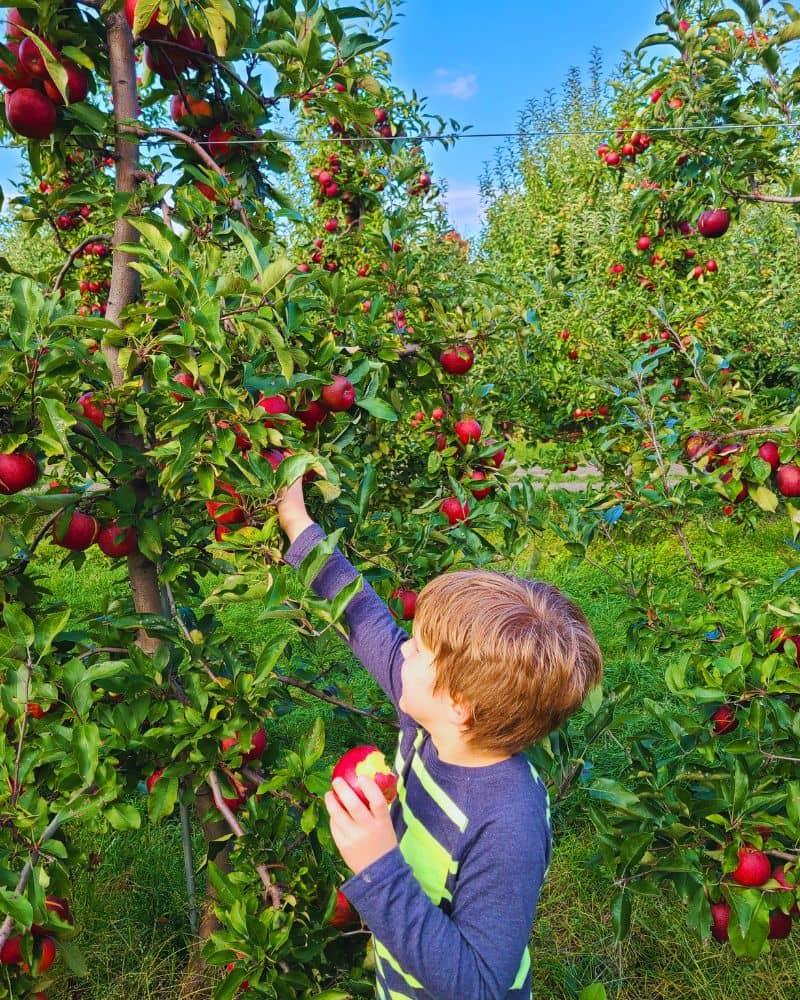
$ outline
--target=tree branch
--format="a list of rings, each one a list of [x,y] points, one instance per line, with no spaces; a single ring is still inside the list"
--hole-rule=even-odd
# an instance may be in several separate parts
[[[367,710],[357,708],[344,701],[319,691],[311,684],[292,677],[276,673],[272,675],[283,684],[297,688],[323,701],[333,704],[346,710],[393,728],[399,728],[398,722],[378,715]]]

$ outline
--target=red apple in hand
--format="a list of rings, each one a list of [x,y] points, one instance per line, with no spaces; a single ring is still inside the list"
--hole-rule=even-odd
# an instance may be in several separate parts
[[[332,773],[332,780],[340,778],[346,781],[364,804],[369,805],[357,779],[362,775],[372,778],[383,793],[387,802],[392,802],[396,795],[397,778],[388,766],[382,752],[375,745],[362,745],[347,751],[336,764]]]
[[[34,456],[29,452],[19,452],[10,454],[0,454],[0,494],[7,495],[14,494],[31,486],[37,481],[39,473],[38,464]]]

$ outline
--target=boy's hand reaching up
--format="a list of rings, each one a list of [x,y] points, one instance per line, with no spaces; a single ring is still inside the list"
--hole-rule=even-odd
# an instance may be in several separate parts
[[[313,523],[307,512],[304,499],[302,477],[298,479],[281,493],[277,501],[276,506],[280,524],[291,544],[305,529]]]
[[[396,847],[398,842],[389,814],[389,809],[383,793],[373,779],[362,775],[358,778],[360,786],[370,805],[365,805],[343,779],[338,778],[333,781],[334,791],[325,794],[325,804],[329,814],[331,834],[346,864],[357,874]]]

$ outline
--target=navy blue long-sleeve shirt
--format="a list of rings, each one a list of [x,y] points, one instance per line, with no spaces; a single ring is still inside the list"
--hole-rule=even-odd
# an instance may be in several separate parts
[[[522,753],[483,767],[467,767],[441,762],[429,734],[398,708],[401,691],[401,646],[409,636],[395,622],[388,608],[366,581],[345,610],[350,648],[390,698],[399,714],[400,736],[394,767],[398,777],[398,796],[389,809],[399,845],[343,884],[343,892],[355,906],[374,936],[378,999],[391,1000],[528,1000],[531,996],[530,958],[527,946],[540,890],[550,862],[551,838],[547,792],[535,769]],[[318,595],[331,600],[359,574],[337,548],[311,585]],[[325,535],[316,523],[305,529],[285,554],[286,561],[296,568]]]

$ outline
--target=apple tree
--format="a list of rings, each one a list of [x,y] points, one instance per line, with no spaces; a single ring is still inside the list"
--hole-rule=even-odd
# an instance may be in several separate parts
[[[610,588],[624,597],[628,650],[637,663],[664,670],[666,693],[643,700],[651,725],[628,742],[624,774],[590,778],[591,812],[617,891],[612,913],[620,937],[629,931],[633,899],[671,887],[686,905],[688,923],[702,937],[728,941],[738,954],[755,955],[790,933],[798,899],[800,676],[796,644],[799,606],[790,589],[798,568],[793,541],[786,571],[778,580],[761,581],[730,562],[720,521],[749,534],[771,515],[784,518],[793,540],[797,534],[799,412],[795,408],[796,374],[783,363],[793,345],[792,302],[784,293],[796,275],[791,207],[796,204],[794,129],[783,128],[797,99],[792,60],[800,22],[791,4],[778,11],[742,1],[735,9],[714,3],[673,3],[658,19],[663,29],[640,45],[641,60],[620,83],[609,130],[593,156],[594,192],[581,209],[609,208],[609,224],[591,246],[596,261],[533,287],[538,297],[532,342],[548,346],[565,329],[575,350],[590,355],[583,383],[603,393],[604,419],[582,417],[581,449],[598,467],[603,480],[580,507],[568,504],[553,524],[577,559],[590,558],[606,572]],[[633,686],[627,682],[612,692],[594,717],[626,719]],[[772,598],[758,603],[751,594],[756,583],[773,586]],[[532,178],[557,171],[552,160],[533,164]],[[669,538],[681,558],[665,557],[658,546]],[[496,204],[498,217],[508,211],[501,197]],[[679,582],[694,595],[687,603]]]
[[[8,9],[1,81],[6,88],[4,135],[23,144],[31,183],[15,202],[23,234],[52,233],[53,262],[29,262],[12,280],[0,350],[0,603],[1,914],[0,996],[42,995],[53,959],[82,975],[69,900],[69,872],[83,857],[70,831],[135,830],[142,818],[131,798],[144,780],[151,821],[179,814],[187,845],[192,815],[203,825],[208,896],[192,889],[195,863],[186,858],[196,944],[180,993],[193,995],[211,967],[225,967],[215,995],[229,998],[245,985],[254,996],[335,996],[339,977],[360,961],[340,943],[332,879],[332,847],[319,797],[329,783],[320,721],[288,752],[271,745],[265,725],[293,687],[330,701],[318,641],[335,628],[353,588],[329,605],[292,589],[273,503],[280,488],[304,475],[320,520],[349,551],[406,619],[413,616],[412,589],[439,568],[519,550],[527,537],[517,514],[532,502],[526,485],[508,485],[491,384],[477,381],[471,363],[492,349],[485,280],[473,275],[460,243],[446,237],[419,137],[435,134],[421,104],[393,89],[382,45],[393,15],[386,1],[366,10],[284,2],[134,0],[108,5],[90,1],[67,6],[47,2]],[[80,575],[92,546],[127,569],[130,600],[97,594],[95,612],[84,617],[55,602],[38,567],[45,546]],[[232,602],[255,602],[259,621],[281,627],[244,648],[223,624],[218,611]],[[282,132],[288,119],[312,153],[306,158]],[[307,585],[324,558],[323,545],[301,569]],[[315,192],[291,189],[304,170]],[[286,671],[298,655],[304,666],[298,678]]]

